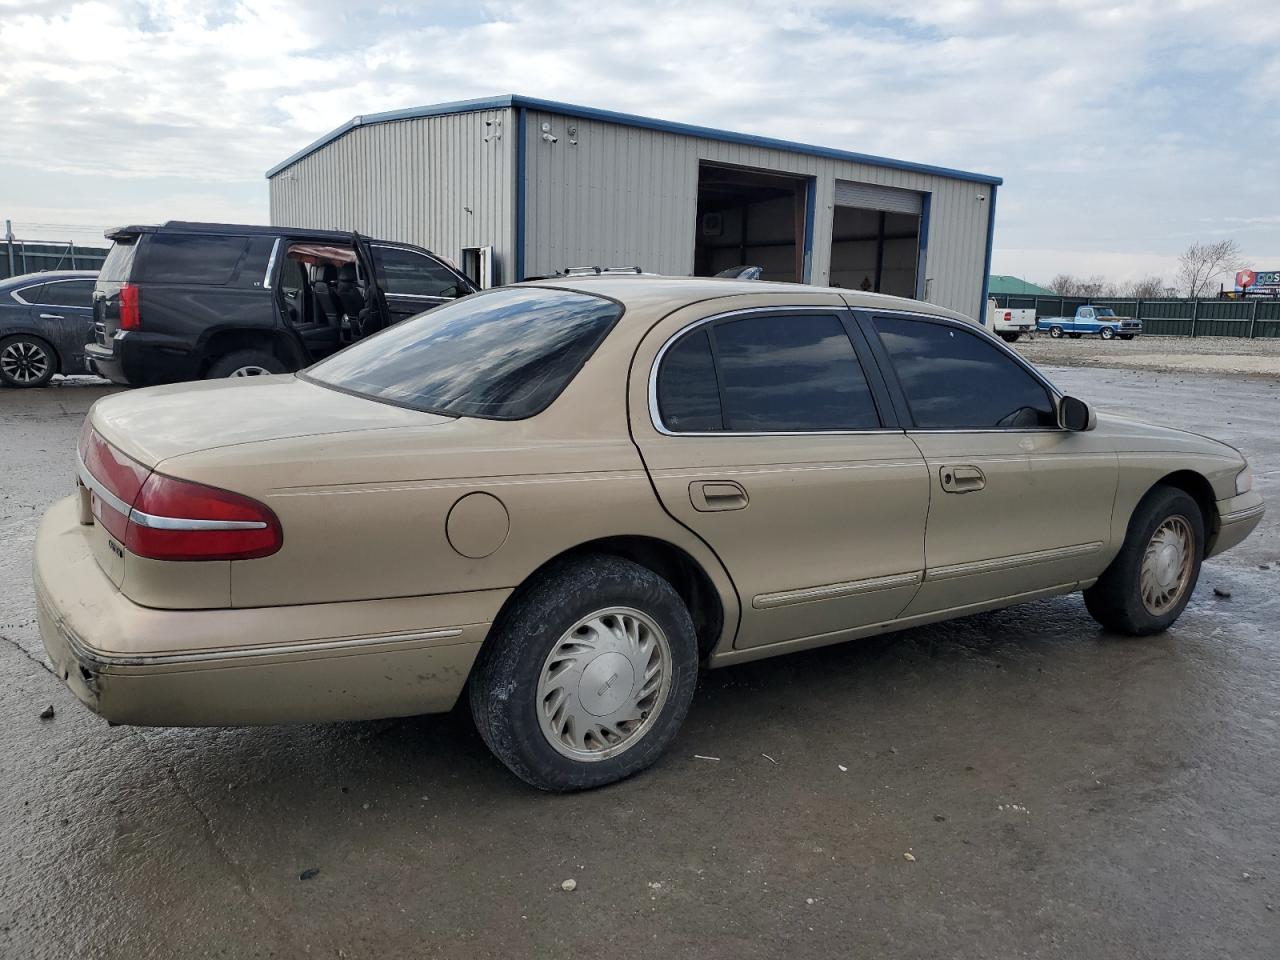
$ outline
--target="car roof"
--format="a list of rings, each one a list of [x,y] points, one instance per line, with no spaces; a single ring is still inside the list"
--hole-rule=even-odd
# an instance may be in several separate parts
[[[233,236],[287,236],[293,238],[351,242],[354,236],[353,232],[281,226],[179,221],[169,221],[159,225],[130,225],[110,229],[105,232],[106,237],[113,240],[123,236],[134,236],[147,233],[183,234]]]
[[[0,289],[20,288],[38,283],[58,280],[81,279],[92,279],[97,277],[99,271],[87,270],[49,270],[18,275],[0,280]]]
[[[957,312],[919,300],[849,289],[783,282],[700,277],[685,277],[620,273],[610,274],[545,278],[520,284],[578,290],[601,295],[620,301],[626,306],[653,306],[663,302],[671,304],[672,308],[709,299],[775,294],[782,298],[799,294],[834,294],[842,297],[854,308],[889,310],[927,314],[973,323],[972,319]]]

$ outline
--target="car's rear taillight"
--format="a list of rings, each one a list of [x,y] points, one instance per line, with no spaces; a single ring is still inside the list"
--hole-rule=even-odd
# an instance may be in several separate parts
[[[1004,316],[1004,322],[1011,322],[1012,317],[1011,311],[1005,311]]]
[[[123,330],[140,330],[140,287],[130,283],[124,283],[119,290],[119,328]]]
[[[260,502],[233,492],[152,472],[143,484],[131,511],[124,546],[134,554],[152,559],[190,561],[217,560],[238,560],[265,557],[278,551],[283,543],[282,529],[274,512]]]
[[[150,559],[189,561],[253,559],[273,554],[281,548],[284,539],[278,518],[267,506],[241,494],[156,473],[117,450],[86,424],[81,436],[79,450],[83,468],[81,480],[90,491],[93,516],[132,553]]]

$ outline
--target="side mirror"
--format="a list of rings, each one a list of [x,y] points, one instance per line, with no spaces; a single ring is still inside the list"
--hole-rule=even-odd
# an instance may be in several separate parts
[[[1092,430],[1096,427],[1097,421],[1096,413],[1092,410],[1086,402],[1071,396],[1063,396],[1059,402],[1058,407],[1058,423],[1061,428],[1075,432],[1082,432]]]

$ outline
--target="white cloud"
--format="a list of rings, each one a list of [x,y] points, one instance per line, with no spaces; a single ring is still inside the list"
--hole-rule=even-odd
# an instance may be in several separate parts
[[[267,214],[264,169],[353,115],[510,91],[993,173],[1007,178],[998,203],[997,264],[1027,262],[1033,278],[1064,270],[1088,273],[1098,261],[1167,264],[1189,240],[1215,231],[1235,234],[1251,253],[1280,249],[1280,225],[1264,222],[1269,187],[1280,179],[1279,122],[1267,119],[1280,91],[1280,71],[1270,53],[1280,44],[1280,23],[1269,3],[1244,0],[932,0],[891,9],[877,2],[653,2],[603,7],[597,2],[499,2],[453,7],[407,4],[374,8],[330,0],[311,2],[8,2],[0,0],[0,102],[6,103],[6,150],[0,161],[0,215],[41,222],[89,223],[191,216],[263,220]]]

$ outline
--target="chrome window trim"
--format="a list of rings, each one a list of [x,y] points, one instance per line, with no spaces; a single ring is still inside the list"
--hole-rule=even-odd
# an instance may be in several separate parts
[[[65,277],[27,284],[10,292],[11,298],[23,305],[32,306],[43,306],[56,307],[65,305],[48,304],[36,301],[29,301],[18,295],[22,291],[40,288],[53,284],[75,282],[88,282],[92,285],[94,278],[90,277]],[[93,307],[76,307],[72,306],[67,309],[90,309]]]
[[[232,530],[265,529],[268,523],[261,521],[226,521],[164,517],[146,513],[136,509],[116,495],[88,471],[78,450],[77,453],[77,470],[81,483],[129,521],[148,528],[170,530]]]
[[[440,258],[433,254],[422,250],[390,243],[369,243],[370,250],[379,249],[392,250],[409,253],[431,261],[457,279],[459,274]],[[438,295],[429,295],[398,293],[394,293],[384,290],[384,296],[405,299],[421,300],[438,302],[442,305],[454,299],[459,299]],[[375,283],[378,266],[375,262]]]
[[[660,415],[657,397],[657,375],[664,357],[675,342],[699,327],[730,317],[766,313],[799,313],[830,314],[849,313],[847,305],[814,305],[792,306],[781,305],[735,309],[696,320],[678,330],[665,341],[651,364],[648,383],[648,405],[651,424],[660,435],[671,437],[713,438],[734,437],[774,437],[793,436],[804,437],[903,434],[904,430],[898,427],[886,427],[852,430],[776,431],[673,431],[667,428]],[[858,354],[856,344],[851,343],[860,366],[863,358]],[[868,390],[872,389],[868,377]]]
[[[282,242],[282,238],[277,237],[273,244],[266,268],[263,281],[263,288],[268,290],[272,289],[271,279]]]

